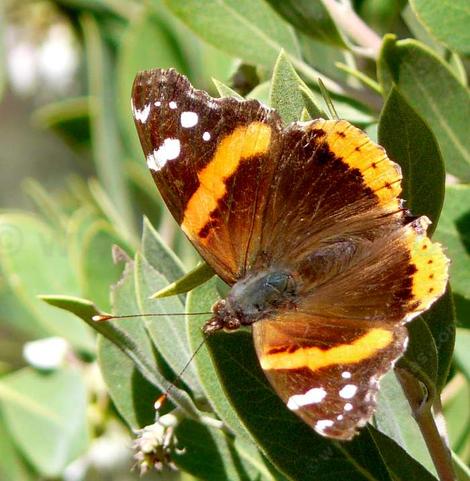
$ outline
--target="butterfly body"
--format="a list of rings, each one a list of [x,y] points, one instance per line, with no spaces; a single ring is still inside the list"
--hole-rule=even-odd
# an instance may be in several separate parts
[[[215,314],[214,318],[208,321],[203,328],[204,333],[210,333],[219,329],[234,330],[242,326],[248,326],[267,317],[273,315],[278,309],[295,309],[296,283],[292,274],[284,271],[273,271],[267,272],[260,272],[252,276],[248,276],[234,284],[225,299],[217,302],[213,308]]]
[[[429,219],[410,215],[400,198],[402,176],[399,166],[388,158],[383,148],[372,142],[367,135],[344,120],[315,120],[284,125],[278,114],[255,100],[215,99],[193,88],[185,77],[170,69],[141,72],[133,83],[132,106],[135,123],[150,171],[169,210],[202,257],[231,288],[227,297],[214,305],[214,315],[203,328],[206,333],[252,325],[254,345],[260,364],[275,391],[291,410],[321,435],[342,440],[351,439],[373,414],[380,380],[406,350],[408,338],[406,324],[429,307],[445,291],[449,263],[440,246],[426,236]]]

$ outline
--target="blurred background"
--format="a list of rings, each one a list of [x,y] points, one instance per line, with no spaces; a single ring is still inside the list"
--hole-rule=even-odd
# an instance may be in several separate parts
[[[218,96],[213,77],[240,93],[267,101],[272,60],[256,67],[201,40],[160,0],[0,0],[0,376],[0,481],[58,480],[79,481],[137,479],[138,473],[129,471],[133,463],[129,432],[109,398],[95,360],[94,338],[83,322],[43,304],[36,296],[42,294],[70,294],[93,300],[104,310],[110,310],[109,286],[118,281],[123,269],[112,262],[111,246],[117,244],[130,255],[139,246],[143,215],[148,217],[166,243],[173,248],[188,269],[197,264],[197,256],[166,213],[143,159],[131,116],[130,89],[137,70],[155,67],[173,67],[187,75],[195,86]],[[356,11],[380,35],[393,31],[400,37],[414,36],[435,49],[464,80],[469,61],[440,46],[419,24],[404,0],[354,1]],[[359,80],[347,67],[375,76],[375,61],[368,56],[356,57],[348,51],[337,48],[338,40],[326,41],[297,33],[305,65],[358,92]],[[468,389],[468,330],[464,330],[457,370],[444,393],[444,405],[454,450],[465,459],[470,460]],[[355,99],[341,95],[334,96],[338,114],[365,129],[374,138],[382,102],[380,96],[362,91]],[[468,273],[458,269],[457,306],[460,324],[469,326],[470,299]],[[186,473],[165,474],[157,479],[195,479]],[[468,260],[468,236],[459,241]],[[468,233],[469,217],[462,216],[462,230]],[[54,371],[45,382],[37,371]],[[47,407],[59,416],[51,420]],[[459,181],[450,175],[451,184]]]

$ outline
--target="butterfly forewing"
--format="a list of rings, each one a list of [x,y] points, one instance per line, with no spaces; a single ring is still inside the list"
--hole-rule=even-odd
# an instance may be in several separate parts
[[[206,260],[226,282],[232,282],[244,275],[250,253],[257,252],[261,219],[259,215],[264,209],[272,169],[275,164],[272,159],[279,148],[280,122],[278,115],[255,100],[241,102],[233,98],[213,99],[203,92],[193,89],[187,80],[173,70],[141,72],[135,79],[132,95],[132,105],[135,123],[149,168],[160,191],[171,212],[186,234]]]

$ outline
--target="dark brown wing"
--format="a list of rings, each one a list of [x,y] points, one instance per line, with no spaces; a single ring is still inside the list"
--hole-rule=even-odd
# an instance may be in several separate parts
[[[271,179],[280,140],[280,120],[276,113],[254,100],[240,101],[233,98],[213,99],[203,92],[193,89],[187,79],[173,70],[156,69],[139,73],[135,80],[132,93],[132,104],[134,119],[148,165],[163,198],[174,217],[203,257],[226,282],[232,283],[245,274],[249,252],[257,252],[260,235],[260,221]]]

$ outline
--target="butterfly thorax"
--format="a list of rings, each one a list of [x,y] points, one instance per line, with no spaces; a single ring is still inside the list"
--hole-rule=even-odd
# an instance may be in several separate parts
[[[213,307],[214,316],[204,325],[203,330],[205,334],[222,329],[229,331],[235,330],[242,326],[250,325],[264,318],[280,308],[294,308],[297,291],[297,285],[293,276],[289,272],[272,270],[268,272],[264,271],[255,275],[249,275],[233,285],[226,298],[217,302]]]

